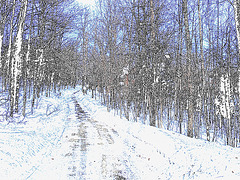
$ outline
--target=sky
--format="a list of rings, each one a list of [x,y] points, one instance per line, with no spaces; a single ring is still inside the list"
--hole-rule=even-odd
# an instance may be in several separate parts
[[[95,0],[75,0],[85,5],[93,5],[95,2]]]

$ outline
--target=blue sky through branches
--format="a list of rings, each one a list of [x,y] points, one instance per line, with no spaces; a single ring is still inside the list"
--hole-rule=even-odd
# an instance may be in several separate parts
[[[86,5],[94,5],[95,4],[95,0],[75,0],[78,1],[78,2],[83,4]]]

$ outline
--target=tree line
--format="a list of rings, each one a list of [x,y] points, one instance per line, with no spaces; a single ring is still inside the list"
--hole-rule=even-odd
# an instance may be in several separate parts
[[[85,27],[87,30],[85,34],[81,50],[82,54],[80,61],[82,63],[81,78],[84,94],[89,90],[94,98],[98,93],[100,99],[107,107],[133,121],[141,121],[152,126],[176,131],[185,134],[190,137],[200,138],[205,135],[208,141],[216,141],[219,137],[225,140],[226,144],[236,147],[240,137],[239,100],[240,91],[239,60],[240,3],[236,0],[221,1],[217,0],[212,1],[194,0],[98,0],[89,22]]]
[[[80,44],[76,38],[71,38],[70,34],[75,33],[75,21],[82,16],[84,8],[80,6],[72,0],[0,0],[0,73],[3,91],[8,93],[7,109],[5,113],[6,117],[13,117],[14,113],[21,112],[24,117],[26,114],[26,107],[27,101],[31,101],[32,113],[37,99],[44,93],[49,96],[51,92],[55,92],[69,85],[76,86],[78,69],[77,63],[78,56],[77,52]]]
[[[27,100],[31,101],[33,111],[35,102],[44,92],[47,97],[52,92],[57,92],[61,89],[70,86],[74,87],[80,82],[83,93],[91,93],[93,98],[98,96],[108,108],[132,121],[140,121],[155,127],[173,130],[191,137],[200,138],[205,135],[208,141],[216,141],[219,137],[225,140],[226,144],[236,147],[240,139],[240,120],[239,116],[240,76],[239,62],[240,50],[240,3],[236,0],[212,0],[97,0],[94,8],[79,6],[71,0],[0,0],[0,61],[2,89],[9,94],[9,109],[7,114],[11,117],[15,113],[19,112],[19,103],[24,117]]]

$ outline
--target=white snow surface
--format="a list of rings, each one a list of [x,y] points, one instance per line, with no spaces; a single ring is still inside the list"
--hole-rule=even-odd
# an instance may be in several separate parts
[[[146,180],[167,179],[240,179],[240,149],[227,146],[212,142],[208,142],[204,140],[192,139],[176,133],[148,126],[134,122],[130,122],[123,118],[121,119],[117,114],[115,117],[113,112],[108,112],[106,107],[102,106],[100,102],[92,99],[90,95],[83,95],[79,88],[64,90],[61,96],[42,97],[38,103],[33,115],[28,114],[27,118],[16,116],[13,123],[3,122],[0,123],[0,180],[23,179],[88,179],[92,180],[111,179],[132,179],[136,180],[141,179]],[[82,107],[81,113],[78,108],[78,104]]]

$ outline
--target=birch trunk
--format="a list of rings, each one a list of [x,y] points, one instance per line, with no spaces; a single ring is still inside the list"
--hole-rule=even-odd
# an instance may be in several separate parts
[[[15,12],[16,0],[13,0],[12,19],[11,17],[10,27],[9,42],[7,55],[6,64],[5,62],[6,68],[6,76],[8,79],[8,84],[11,88],[11,77],[13,72],[11,71],[11,67],[10,69],[12,63],[11,62],[11,58],[12,44],[13,28],[13,22],[15,14]],[[5,86],[6,87],[7,87],[6,83]],[[10,88],[9,90],[11,91]]]
[[[35,3],[35,0],[33,0],[32,7],[32,11],[30,25],[28,41],[27,52],[25,60],[25,66],[23,70],[23,77],[24,75],[23,84],[23,88],[24,92],[23,99],[23,111],[22,113],[24,117],[25,115],[26,108],[27,96],[27,82],[30,72],[29,65],[28,67],[30,60],[30,56],[31,40],[32,29],[33,17],[34,13],[33,12],[33,7]]]
[[[207,108],[205,98],[205,80],[206,82],[205,75],[204,59],[203,50],[203,37],[202,22],[200,6],[200,0],[198,0],[198,10],[199,26],[199,31],[200,47],[200,51],[201,63],[202,79],[202,91],[200,97],[201,97],[200,100],[200,108],[202,113],[203,109],[203,102],[205,103],[205,107],[204,109],[206,109]],[[210,135],[209,131],[210,127],[208,126],[209,124],[207,118],[206,119],[206,126],[207,126],[206,128],[207,140],[210,141]],[[200,117],[200,123],[201,121],[201,115]]]
[[[12,65],[12,71],[13,73],[11,74],[12,78],[11,83],[12,81],[11,92],[11,110],[10,115],[13,116],[14,109],[15,107],[15,112],[18,112],[18,100],[19,84],[19,79],[21,74],[22,64],[21,50],[22,44],[22,38],[24,25],[27,7],[28,2],[27,0],[23,0],[21,4],[21,9],[19,17],[18,28],[15,44],[16,45],[14,45],[16,49],[14,53]]]

